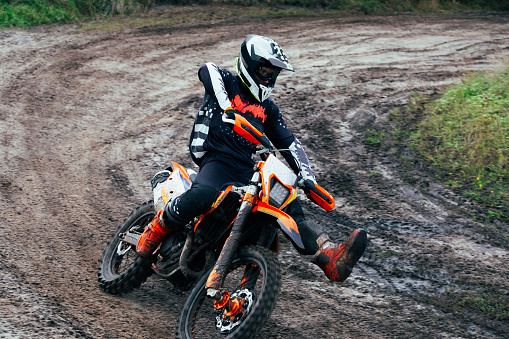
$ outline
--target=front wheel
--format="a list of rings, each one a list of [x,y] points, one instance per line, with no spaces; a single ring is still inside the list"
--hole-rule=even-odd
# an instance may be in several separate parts
[[[229,300],[224,307],[217,309],[214,304],[214,300],[206,296],[205,284],[208,277],[208,273],[198,280],[185,303],[178,320],[176,338],[251,338],[255,336],[269,317],[275,307],[281,286],[281,270],[274,254],[267,249],[259,246],[249,246],[241,248],[227,275],[222,289],[230,294]]]
[[[98,275],[99,286],[105,291],[111,294],[120,294],[125,293],[139,286],[153,273],[150,260],[138,257],[136,250],[133,246],[121,240],[120,234],[128,231],[142,234],[145,227],[155,217],[154,203],[151,201],[143,204],[131,213],[115,233],[105,249],[102,257],[99,262]]]

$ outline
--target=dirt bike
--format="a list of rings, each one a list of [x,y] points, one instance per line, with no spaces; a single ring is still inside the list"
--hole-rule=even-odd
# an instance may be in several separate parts
[[[278,252],[278,229],[297,246],[304,247],[296,223],[284,210],[297,197],[297,188],[301,179],[275,156],[268,139],[240,115],[231,113],[223,115],[223,120],[229,124],[235,132],[261,147],[262,160],[257,163],[250,184],[240,187],[230,185],[223,190],[209,211],[188,224],[186,230],[172,233],[168,239],[162,243],[151,258],[139,258],[134,250],[145,227],[166,204],[189,189],[196,174],[193,170],[172,162],[172,167],[156,174],[152,180],[154,200],[143,204],[130,214],[116,232],[104,251],[99,265],[98,278],[101,288],[112,294],[123,294],[139,286],[153,273],[166,279],[176,286],[187,286],[194,283],[177,321],[176,338],[218,337],[235,338],[251,338],[255,336],[269,317],[275,307],[281,287],[281,269],[274,252]],[[319,186],[305,180],[304,185],[307,196],[326,210],[330,210],[335,206],[332,196]]]

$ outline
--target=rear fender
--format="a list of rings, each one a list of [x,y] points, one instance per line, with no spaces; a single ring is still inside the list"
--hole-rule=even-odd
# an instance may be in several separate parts
[[[301,238],[297,225],[294,219],[284,212],[268,204],[259,201],[257,205],[253,208],[253,212],[261,212],[272,216],[276,218],[279,226],[284,233],[291,239],[293,243],[299,247],[299,248],[304,249],[304,245]]]
[[[172,172],[164,184],[161,193],[162,198],[165,205],[174,198],[179,196],[189,189],[192,185],[192,181],[186,168],[172,161],[173,168]]]
[[[173,166],[173,170],[177,170],[176,169],[180,170],[182,177],[190,183],[192,182],[191,178],[190,178],[186,168],[185,167],[178,164],[179,163],[172,162],[171,163]]]

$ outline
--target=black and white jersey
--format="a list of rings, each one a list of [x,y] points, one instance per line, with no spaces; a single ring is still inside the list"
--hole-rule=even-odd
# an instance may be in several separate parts
[[[270,97],[261,103],[254,98],[238,76],[225,69],[221,69],[212,63],[207,63],[199,69],[198,75],[205,88],[205,95],[204,100],[195,120],[189,143],[192,158],[198,165],[207,152],[217,152],[225,154],[238,161],[254,165],[253,157],[255,152],[256,146],[231,130],[222,120],[222,115],[225,109],[231,107],[236,110],[257,129],[265,134],[277,149],[291,149],[295,155],[290,152],[282,154],[295,172],[315,181],[309,165],[308,159],[304,152],[300,143],[293,135],[287,127],[277,106]]]

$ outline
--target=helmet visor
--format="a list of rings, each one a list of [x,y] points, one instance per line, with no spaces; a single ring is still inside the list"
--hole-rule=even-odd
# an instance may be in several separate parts
[[[281,68],[272,67],[264,65],[258,65],[255,69],[255,75],[260,79],[258,79],[261,83],[265,85],[274,84],[281,70]]]

